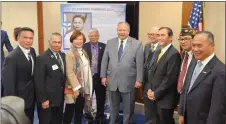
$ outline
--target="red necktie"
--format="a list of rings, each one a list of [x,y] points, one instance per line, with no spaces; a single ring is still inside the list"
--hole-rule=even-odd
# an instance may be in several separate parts
[[[177,88],[179,93],[181,93],[183,84],[183,80],[185,76],[187,69],[188,59],[188,55],[186,52],[185,57],[185,58],[183,62],[182,69],[180,73],[180,75],[178,81],[178,87]]]

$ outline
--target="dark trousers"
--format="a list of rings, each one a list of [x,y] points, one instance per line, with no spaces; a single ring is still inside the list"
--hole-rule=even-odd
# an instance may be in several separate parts
[[[93,79],[93,93],[94,91],[96,95],[96,99],[97,109],[96,118],[94,119],[99,120],[103,120],[104,118],[104,108],[106,96],[106,89],[101,83],[101,79],[99,74],[94,74]],[[86,119],[91,122],[93,118],[92,117],[90,114],[86,113],[87,118]]]
[[[25,113],[28,118],[31,122],[33,124],[34,116],[34,106],[30,107],[25,109]]]
[[[85,98],[80,95],[79,95],[77,99],[76,100],[75,104],[66,104],[65,109],[63,121],[63,124],[71,124],[71,122],[74,114],[74,124],[80,124],[82,123],[83,111],[85,102]]]
[[[63,103],[61,106],[57,107],[50,107],[46,109],[43,109],[42,106],[39,105],[38,108],[39,124],[62,124],[63,112]]]
[[[159,107],[156,103],[156,102],[144,97],[145,115],[145,124],[175,124],[174,117],[173,119],[174,109],[166,109]]]

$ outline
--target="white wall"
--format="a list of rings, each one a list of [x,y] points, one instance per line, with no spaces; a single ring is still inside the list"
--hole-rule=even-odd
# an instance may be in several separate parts
[[[60,17],[61,19],[60,10],[60,4],[68,3],[66,2],[43,2],[43,18],[44,34],[44,49],[46,50],[48,47],[48,42],[49,38],[53,32],[57,32],[61,33],[61,28]]]
[[[221,61],[225,63],[225,2],[205,2],[204,20],[205,22],[205,30],[211,31],[214,35],[215,43],[215,52],[218,57]]]
[[[1,2],[2,4],[2,12],[1,10],[2,16],[2,29],[7,31],[9,36],[9,38],[14,49],[18,44],[18,43],[14,41],[13,34],[14,28],[17,27],[29,27],[33,29],[35,33],[34,37],[34,41],[33,46],[35,48],[37,55],[38,53],[38,34],[37,15],[37,2]]]

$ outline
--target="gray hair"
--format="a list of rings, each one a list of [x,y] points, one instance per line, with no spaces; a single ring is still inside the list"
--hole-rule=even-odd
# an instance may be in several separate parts
[[[207,35],[208,39],[209,42],[214,43],[214,36],[212,32],[208,31],[199,31],[201,32],[197,32],[196,35],[203,35],[201,34]]]
[[[119,22],[117,25],[117,26],[121,24],[126,24],[128,27],[130,31],[130,24],[127,22]]]
[[[53,39],[52,38],[52,36],[58,36],[62,37],[62,35],[61,34],[57,32],[53,32],[50,37],[49,40]]]
[[[99,31],[95,28],[91,28],[88,32],[89,35],[90,33],[94,32],[98,33],[99,36]]]

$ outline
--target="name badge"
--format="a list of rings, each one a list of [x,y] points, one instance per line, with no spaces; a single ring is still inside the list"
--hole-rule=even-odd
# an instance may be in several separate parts
[[[56,65],[52,65],[52,69],[55,70],[57,70],[59,67],[55,64]]]

